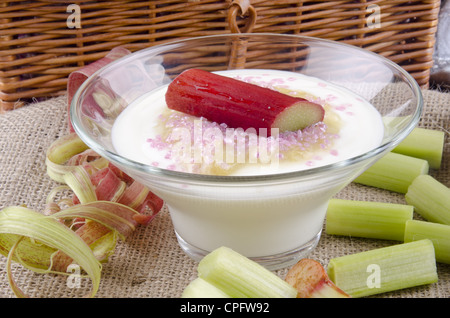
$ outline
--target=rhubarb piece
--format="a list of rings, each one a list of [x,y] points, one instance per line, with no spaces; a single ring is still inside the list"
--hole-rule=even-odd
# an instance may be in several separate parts
[[[198,265],[198,276],[221,290],[233,298],[295,298],[297,294],[296,289],[275,274],[256,262],[227,247],[220,247],[211,252],[202,259]]]
[[[296,298],[350,298],[350,296],[339,288],[331,281],[322,265],[317,261],[310,259],[302,259],[289,269],[284,280],[296,288],[298,293]]]
[[[429,171],[429,165],[426,160],[391,152],[390,152],[383,156],[353,181],[356,183],[371,186],[404,194],[407,192],[409,186],[416,177],[420,175],[427,174]]]
[[[424,239],[418,241],[399,244],[335,258],[330,260],[328,267],[328,275],[333,282],[352,297],[357,298],[427,284],[435,283],[438,279],[437,274],[435,254],[432,241],[428,239]]]
[[[409,242],[425,239],[430,239],[433,243],[435,249],[435,253],[436,261],[438,262],[450,264],[450,225],[441,224],[437,223],[429,222],[418,220],[410,220],[406,222],[404,241]]]
[[[201,278],[197,276],[197,278],[190,282],[189,284],[183,291],[181,298],[229,298],[231,297],[220,289]]]
[[[380,239],[403,241],[406,221],[412,219],[414,208],[410,205],[376,202],[360,201],[337,199],[333,199],[329,201],[326,219],[326,233],[333,235],[340,235]]]
[[[428,221],[450,225],[450,189],[430,175],[422,175],[415,178],[405,195],[405,199],[407,203],[414,206],[416,212]]]
[[[393,152],[402,154],[422,159],[427,160],[432,169],[440,169],[443,154],[445,133],[442,131],[428,129],[416,127],[401,143],[392,150]]]
[[[178,75],[169,86],[165,97],[168,108],[199,117],[203,117],[209,120],[220,124],[225,123],[229,128],[255,129],[256,134],[262,132],[267,136],[271,136],[273,127],[279,132],[288,131],[296,131],[322,121],[324,117],[324,108],[320,105],[298,97],[294,97],[274,90],[213,73],[197,69],[189,69]]]

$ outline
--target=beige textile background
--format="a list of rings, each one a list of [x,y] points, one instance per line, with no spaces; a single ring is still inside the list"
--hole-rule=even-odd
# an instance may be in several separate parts
[[[47,177],[45,163],[45,153],[47,148],[56,138],[67,133],[66,112],[66,96],[61,96],[0,115],[0,210],[8,206],[24,204],[33,209],[39,211],[43,208],[46,196],[57,184]],[[140,297],[167,298],[179,297],[187,284],[196,277],[196,263],[188,258],[178,246],[168,211],[164,209],[149,225],[139,227],[126,241],[120,242],[114,254],[103,267],[100,287],[96,297],[101,298],[117,298]],[[90,288],[90,282],[87,278],[76,288],[67,286],[67,276],[43,275],[34,273],[17,264],[13,264],[13,275],[20,288],[31,297],[37,298],[78,297],[87,294]],[[447,186],[450,186],[450,144],[448,131],[450,130],[450,94],[427,90],[423,93],[426,106],[419,126],[447,131],[442,169],[429,172]],[[389,241],[331,236],[324,233],[317,247],[310,256],[326,266],[331,258],[390,245],[398,243]],[[450,265],[437,263],[439,279],[438,283],[378,295],[373,297],[430,298],[450,298]],[[350,184],[336,196],[340,198],[386,202],[405,203],[403,196],[387,191],[354,184]],[[5,257],[0,256],[0,298],[15,297],[8,284]],[[279,276],[284,277],[286,270],[276,271]]]

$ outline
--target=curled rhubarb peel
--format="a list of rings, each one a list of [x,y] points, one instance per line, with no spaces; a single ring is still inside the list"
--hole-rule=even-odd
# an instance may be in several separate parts
[[[68,100],[68,127],[69,133],[74,132],[70,119],[70,113],[69,109],[74,95],[77,90],[86,79],[93,74],[99,69],[116,60],[131,53],[128,49],[119,46],[114,48],[104,57],[77,70],[71,73],[68,78],[67,90]]]
[[[92,289],[85,297],[94,297],[98,290],[102,265],[114,251],[118,239],[125,240],[139,225],[147,225],[162,209],[164,202],[147,188],[136,181],[87,147],[74,132],[56,139],[48,148],[46,159],[47,171],[50,178],[60,183],[48,195],[43,213],[21,206],[6,207],[0,211],[0,253],[7,257],[7,275],[11,289],[17,297],[28,297],[15,282],[11,270],[11,262],[16,262],[37,273],[55,273],[67,275],[68,266],[74,263],[81,267],[92,282]]]
[[[93,287],[87,297],[94,297],[98,289],[101,273],[101,263],[106,262],[115,249],[117,238],[125,239],[139,225],[147,225],[162,208],[164,203],[161,199],[88,147],[74,132],[68,111],[68,134],[60,137],[48,147],[45,160],[48,177],[61,184],[50,191],[46,199],[46,204],[42,212],[35,211],[22,206],[6,207],[0,211],[0,253],[7,257],[7,275],[11,289],[17,297],[29,297],[18,286],[14,280],[11,270],[11,262],[17,262],[25,267],[38,273],[55,273],[67,275],[67,266],[73,263],[78,264],[92,280]],[[113,49],[103,58],[71,73],[68,79],[68,110],[76,91],[85,80],[100,68],[117,59],[132,53],[123,47],[118,47]],[[117,105],[117,101],[108,89],[107,85],[102,85],[94,96],[92,106],[100,104],[99,108],[91,108],[93,119],[97,112],[106,114],[116,111],[122,105]]]
[[[15,236],[16,240],[7,255],[8,259],[8,278],[13,291],[17,297],[27,297],[25,293],[17,286],[13,279],[10,266],[13,259],[22,260],[15,254],[24,253],[26,257],[28,249],[32,247],[35,251],[45,252],[60,251],[70,257],[85,271],[92,281],[92,288],[87,297],[92,297],[97,291],[99,286],[101,273],[101,264],[95,257],[88,245],[77,235],[65,226],[53,218],[45,216],[39,213],[24,207],[10,207],[3,210],[0,216],[0,233],[2,237],[7,236]],[[21,263],[25,265],[37,272],[53,272],[51,268],[45,270],[42,264]],[[26,248],[19,249],[22,243],[18,241],[25,240],[25,238],[30,238],[29,243]],[[41,249],[40,246],[45,246],[45,249]]]
[[[323,120],[325,112],[322,106],[302,98],[284,94],[278,91],[217,74],[197,69],[189,69],[178,75],[168,87],[165,97],[168,108],[199,117],[203,117],[211,121],[226,125],[231,128],[254,129],[257,134],[272,135],[272,128],[279,132],[300,130]]]

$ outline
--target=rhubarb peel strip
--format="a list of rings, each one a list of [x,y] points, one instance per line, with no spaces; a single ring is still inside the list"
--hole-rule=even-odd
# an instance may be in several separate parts
[[[103,67],[117,59],[132,53],[127,49],[121,46],[114,48],[103,58],[77,70],[73,72],[69,75],[67,87],[68,97],[68,128],[70,133],[74,132],[70,119],[70,112],[69,110],[71,102],[75,93],[84,81],[98,70]]]

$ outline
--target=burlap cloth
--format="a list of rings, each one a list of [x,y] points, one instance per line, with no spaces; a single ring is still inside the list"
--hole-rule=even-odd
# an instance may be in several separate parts
[[[0,116],[0,209],[7,206],[24,204],[35,210],[42,210],[47,195],[56,185],[46,174],[45,153],[48,146],[57,138],[67,133],[66,112],[66,97],[62,96],[15,110]],[[100,298],[112,297],[119,298],[138,297],[171,298],[180,296],[184,288],[196,275],[196,263],[187,257],[178,245],[168,211],[164,209],[148,226],[141,226],[125,241],[120,242],[115,252],[103,268],[100,288],[96,296]],[[90,290],[90,281],[86,278],[80,286],[67,284],[67,276],[43,275],[32,272],[17,264],[13,264],[13,275],[19,286],[31,297],[53,298],[66,297],[81,297]],[[448,133],[450,126],[450,94],[434,91],[424,91],[425,110],[419,126],[434,129],[445,130],[447,134],[442,169],[429,172],[447,186],[450,186],[450,147]],[[331,236],[324,233],[317,247],[310,256],[326,266],[331,258],[390,245],[397,242]],[[375,297],[399,297],[406,298],[415,297],[444,298],[450,296],[450,265],[437,264],[439,279],[438,283],[378,295]],[[350,184],[336,197],[360,200],[405,203],[403,196],[386,191],[354,184]],[[0,256],[0,298],[15,297],[10,289],[6,273],[5,257]],[[283,278],[287,270],[278,270],[277,274]]]

